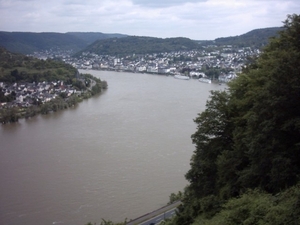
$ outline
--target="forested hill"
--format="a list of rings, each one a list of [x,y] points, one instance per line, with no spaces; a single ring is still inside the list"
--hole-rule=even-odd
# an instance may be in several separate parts
[[[195,50],[199,49],[204,45],[231,45],[241,47],[251,47],[260,48],[264,46],[268,43],[270,37],[275,37],[282,28],[273,28],[259,29],[251,31],[245,34],[239,36],[223,38],[219,38],[215,40],[207,41],[197,41],[186,38],[181,37],[177,38],[158,38],[150,37],[134,36],[130,36],[121,39],[113,38],[103,40],[99,40],[95,42],[76,54],[75,56],[79,56],[83,52],[90,52],[95,53],[101,55],[116,55],[137,54],[156,53],[176,51],[185,50]]]
[[[10,52],[0,46],[0,82],[6,82],[10,83],[23,81],[24,82],[33,82],[52,81],[56,81],[58,80],[71,82],[75,77],[77,70],[73,67],[61,61],[56,61],[48,59],[46,60],[41,60],[31,57],[20,54]]]
[[[101,55],[118,55],[133,54],[133,53],[137,54],[156,53],[176,51],[183,50],[196,50],[201,46],[194,41],[190,39],[181,37],[175,38],[160,38],[137,36],[129,36],[121,39],[114,38],[102,40],[98,40],[91,45],[84,49],[83,51],[87,51],[95,53]],[[76,55],[78,55],[82,52],[80,52]]]
[[[237,36],[219,38],[215,39],[215,44],[220,45],[234,45],[240,47],[249,47],[260,48],[268,44],[269,40],[270,37],[274,37],[277,36],[279,31],[283,29],[284,28],[276,27],[271,27],[273,28],[256,29],[249,32],[245,34]]]
[[[137,36],[130,36],[123,34],[113,33],[115,34],[107,34],[99,32],[78,32],[58,33],[50,32],[44,33],[22,32],[0,32],[0,46],[4,47],[10,51],[26,54],[30,54],[36,51],[42,51],[57,48],[61,50],[73,50],[73,52],[77,52],[88,51],[99,54],[107,54],[112,55],[121,54],[130,54],[134,53],[138,54],[167,52],[183,50],[196,50],[203,45],[233,45],[241,47],[255,47],[259,48],[265,45],[270,37],[277,35],[277,32],[282,28],[266,28],[254,30],[240,36],[219,38],[215,40],[201,41],[192,40],[184,37],[178,38],[161,38]]]
[[[82,40],[83,40],[86,45],[87,46],[91,44],[97,40],[99,40],[111,38],[118,38],[127,37],[128,35],[121,34],[117,33],[111,33],[113,34],[108,33],[94,32],[69,32],[65,34],[69,34],[78,38]]]
[[[63,50],[72,50],[76,52],[84,48],[96,40],[114,37],[123,37],[127,35],[115,34],[106,34],[98,32],[76,32],[62,33],[46,32],[42,33],[24,32],[0,32],[0,46],[1,46],[12,52],[16,52],[25,54],[29,54],[35,51],[41,51],[56,48]]]
[[[8,50],[12,52],[16,52],[25,54],[29,54],[35,51],[39,51],[48,50],[52,48],[59,48],[63,50],[68,50],[73,49],[77,51],[85,47],[86,45],[84,41],[76,37],[69,34],[55,33],[42,33],[20,32],[0,32],[0,45]]]

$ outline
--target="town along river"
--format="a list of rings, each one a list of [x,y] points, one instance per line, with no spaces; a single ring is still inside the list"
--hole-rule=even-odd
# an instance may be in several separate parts
[[[101,218],[114,221],[122,221],[126,218],[133,219],[163,206],[167,203],[172,192],[182,191],[187,184],[184,176],[190,167],[189,162],[194,150],[190,136],[196,131],[196,124],[192,121],[204,108],[211,90],[225,89],[225,85],[201,83],[196,80],[179,80],[169,76],[98,71],[80,71],[84,73],[90,73],[108,82],[108,89],[98,96],[85,100],[74,108],[47,115],[40,115],[28,120],[22,119],[16,124],[0,125],[0,224],[7,225],[63,224],[72,225],[83,225],[89,222],[100,224]]]

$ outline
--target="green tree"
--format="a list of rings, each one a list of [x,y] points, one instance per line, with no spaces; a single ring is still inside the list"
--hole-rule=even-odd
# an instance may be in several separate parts
[[[240,195],[249,188],[253,189],[258,188],[274,194],[296,184],[300,179],[300,73],[300,15],[290,15],[284,23],[284,28],[276,38],[272,39],[261,55],[250,64],[237,79],[229,84],[229,89],[222,92],[213,92],[206,106],[206,110],[196,117],[197,131],[191,136],[196,148],[191,160],[191,167],[185,177],[190,183],[185,190],[184,195],[175,224],[190,224],[200,213],[211,216],[219,211],[221,203],[229,199]],[[247,212],[236,211],[245,215],[244,221],[248,219]]]
[[[17,107],[11,107],[13,108],[4,109],[0,109],[0,123],[11,123],[18,122],[19,118],[20,118],[19,111]]]
[[[300,48],[299,44],[300,34],[300,16],[296,15],[290,15],[284,23],[285,30],[281,32],[279,37],[272,40],[263,53],[256,61],[255,69],[251,69],[230,85],[232,97],[241,116],[236,119],[235,142],[239,152],[244,151],[249,160],[249,165],[241,172],[239,180],[242,186],[254,188],[258,186],[268,191],[273,192],[295,184],[299,178],[300,166],[299,148],[300,138],[300,105],[298,101],[300,96]]]
[[[218,196],[219,185],[218,182],[218,171],[217,160],[219,155],[226,150],[231,150],[232,146],[232,131],[233,127],[230,120],[231,114],[229,103],[229,94],[225,91],[213,91],[210,98],[207,102],[205,111],[199,114],[197,118],[194,120],[197,125],[197,131],[192,136],[193,143],[197,146],[190,163],[191,167],[189,171],[187,172],[186,177],[190,184],[186,187],[182,201],[184,206],[179,207],[178,217],[176,220],[176,224],[190,224],[198,214],[202,212],[209,216],[211,216],[219,210],[220,200]]]
[[[62,98],[65,99],[67,97],[67,93],[66,92],[62,92],[58,95]]]
[[[197,125],[197,131],[192,136],[193,143],[197,146],[191,161],[191,168],[186,175],[186,178],[190,183],[189,189],[193,190],[195,196],[198,198],[213,194],[216,194],[217,182],[217,168],[216,161],[221,152],[225,150],[231,149],[232,139],[231,135],[232,127],[230,122],[229,99],[228,93],[225,91],[213,91],[210,100],[207,102],[205,111],[198,115],[198,117],[194,120]]]
[[[179,201],[183,198],[183,194],[180,190],[177,194],[173,193],[169,196],[169,203],[167,204],[171,204],[175,202]]]

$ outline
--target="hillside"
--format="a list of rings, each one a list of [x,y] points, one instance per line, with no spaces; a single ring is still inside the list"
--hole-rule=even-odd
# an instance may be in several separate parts
[[[215,40],[199,41],[192,40],[187,38],[166,38],[166,39],[150,37],[133,36],[129,36],[125,38],[119,39],[114,38],[102,40],[99,40],[95,42],[76,54],[75,56],[79,56],[83,52],[88,52],[95,53],[101,55],[113,55],[140,54],[168,52],[186,50],[194,50],[201,49],[202,46],[213,45],[230,45],[240,47],[249,47],[260,48],[264,46],[268,43],[270,37],[276,36],[279,30],[282,30],[282,28],[275,28],[270,28],[258,29],[254,30],[242,35],[233,37],[219,38]]]
[[[52,48],[59,48],[64,50],[68,50],[72,49],[77,51],[85,47],[86,45],[83,40],[69,34],[55,33],[41,33],[19,32],[0,32],[0,40],[1,46],[12,52],[27,54],[33,53],[35,51],[39,51],[48,50]]]
[[[1,46],[12,52],[27,54],[30,54],[36,51],[42,51],[51,49],[56,48],[63,50],[72,50],[76,52],[84,48],[98,39],[102,39],[114,37],[122,37],[127,35],[115,34],[94,33],[88,32],[80,32],[58,33],[54,33],[50,32],[44,33],[22,32],[0,32],[0,46]]]
[[[95,32],[68,32],[65,34],[69,34],[82,40],[83,40],[86,45],[87,46],[91,44],[97,40],[99,40],[111,38],[120,38],[128,36],[129,35],[120,34],[116,33],[112,34],[107,33]]]
[[[89,32],[47,33],[19,32],[0,32],[0,45],[12,52],[16,52],[26,54],[30,54],[36,51],[42,51],[57,48],[64,50],[73,50],[74,52],[78,52],[77,57],[82,52],[87,51],[99,54],[117,55],[132,54],[138,54],[155,53],[176,51],[185,50],[195,50],[207,45],[232,45],[240,47],[253,47],[260,48],[268,43],[268,39],[276,35],[281,28],[274,27],[274,28],[257,29],[239,36],[218,38],[214,40],[201,41],[197,41],[182,37],[174,38],[161,38],[137,36],[129,36],[122,34],[107,34],[99,32]]]
[[[196,42],[190,39],[181,37],[177,38],[166,38],[166,39],[150,37],[134,36],[129,36],[122,39],[112,38],[103,40],[99,40],[90,45],[86,48],[77,54],[77,56],[81,54],[81,52],[86,51],[94,53],[101,55],[115,55],[136,54],[140,54],[155,53],[176,51],[185,50],[194,50],[200,47]]]
[[[30,82],[53,81],[59,80],[66,81],[70,82],[75,76],[77,70],[73,67],[60,61],[48,60],[40,60],[32,57],[28,57],[24,55],[10,52],[0,46],[0,82],[6,82],[10,83],[19,81]]]
[[[226,203],[222,205],[222,211],[212,218],[207,215],[203,214],[196,218],[195,222],[191,225],[225,225],[246,224],[257,225],[255,224],[274,225],[289,224],[293,225],[300,224],[300,220],[299,216],[300,212],[299,204],[300,192],[300,185],[298,184],[274,196],[273,195],[256,190],[252,191],[252,190],[245,193],[238,198],[231,199]]]
[[[260,48],[268,44],[269,40],[270,37],[274,37],[278,35],[278,31],[282,30],[283,28],[278,27],[274,27],[272,28],[256,29],[239,36],[227,37],[219,38],[215,39],[215,44],[220,45],[234,45],[240,47],[249,47]]]

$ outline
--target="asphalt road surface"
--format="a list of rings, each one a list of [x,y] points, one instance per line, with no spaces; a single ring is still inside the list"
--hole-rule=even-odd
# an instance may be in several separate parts
[[[175,215],[176,208],[174,209],[173,209],[157,216],[139,224],[140,225],[151,225],[158,224],[165,219],[170,218]]]
[[[174,203],[161,208],[145,215],[133,220],[128,222],[127,225],[153,225],[158,224],[163,220],[169,218],[170,218],[175,215],[175,211],[177,210],[177,205],[178,207],[181,203],[180,201],[175,203]]]

